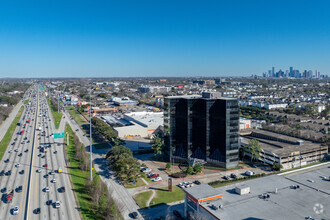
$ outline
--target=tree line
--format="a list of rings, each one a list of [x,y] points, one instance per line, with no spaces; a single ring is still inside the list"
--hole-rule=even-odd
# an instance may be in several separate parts
[[[110,196],[106,185],[100,178],[98,174],[94,174],[92,182],[88,177],[85,183],[85,189],[89,194],[93,204],[92,210],[94,210],[95,214],[101,219],[115,219],[114,213],[116,213],[116,209],[115,204],[113,200]],[[74,133],[74,148],[75,154],[74,156],[77,161],[79,161],[79,169],[86,172],[90,169],[90,163],[89,154],[85,151],[85,147],[80,141],[77,135]]]
[[[133,157],[133,152],[128,148],[122,145],[115,145],[110,149],[106,155],[106,157],[109,161],[109,164],[112,169],[120,180],[125,183],[129,183],[135,181],[140,177],[141,177],[140,167],[141,165],[136,158]]]
[[[107,124],[107,123],[100,119],[96,117],[92,117],[92,119],[91,120],[93,125],[97,132],[101,134],[113,145],[120,145],[125,144],[125,142],[117,138],[117,136],[116,132],[112,129],[112,127]]]

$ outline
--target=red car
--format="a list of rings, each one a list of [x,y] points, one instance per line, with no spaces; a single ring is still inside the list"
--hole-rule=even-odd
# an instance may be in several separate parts
[[[44,167],[48,167],[47,163],[46,165],[45,163]]]
[[[159,177],[159,174],[154,174],[150,176],[150,178],[154,178]]]

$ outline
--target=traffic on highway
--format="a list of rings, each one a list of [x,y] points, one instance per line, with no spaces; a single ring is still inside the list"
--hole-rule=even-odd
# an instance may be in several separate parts
[[[64,146],[64,139],[54,139],[55,128],[45,94],[40,90],[39,86],[36,86],[28,92],[25,97],[30,100],[28,104],[25,104],[23,113],[9,144],[0,164],[0,188],[1,192],[0,213],[0,219],[80,219],[68,174],[66,170]]]

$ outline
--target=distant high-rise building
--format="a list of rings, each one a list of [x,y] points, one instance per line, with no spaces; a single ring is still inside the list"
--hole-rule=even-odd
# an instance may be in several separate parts
[[[165,98],[164,125],[165,132],[168,132],[167,144],[170,148],[171,157],[175,160],[183,160],[187,161],[191,164],[192,161],[201,161],[218,166],[228,168],[234,167],[238,166],[239,154],[238,148],[239,144],[238,132],[239,128],[239,111],[238,100],[235,98],[228,98],[222,97],[217,93],[203,93],[203,96],[174,96]]]
[[[313,74],[312,70],[309,70],[307,73],[307,78],[312,78]]]
[[[295,77],[293,75],[293,71],[294,71],[293,67],[290,67],[289,70],[289,76],[291,77]]]
[[[275,67],[272,67],[272,77],[275,77]]]
[[[315,72],[315,78],[320,78],[320,71],[319,73],[317,69]]]

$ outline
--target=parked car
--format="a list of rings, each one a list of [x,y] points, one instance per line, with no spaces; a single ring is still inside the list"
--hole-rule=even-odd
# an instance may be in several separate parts
[[[161,177],[157,177],[153,179],[153,181],[158,182],[158,181],[162,181],[162,178]]]
[[[154,178],[159,177],[159,174],[154,174],[150,176],[150,178]]]
[[[245,175],[250,176],[254,175],[254,172],[253,172],[249,170],[248,169],[245,173]]]
[[[237,177],[237,175],[233,173],[229,176],[232,178],[236,179]]]
[[[196,185],[200,185],[201,183],[201,182],[197,180],[192,183],[195,183]]]
[[[141,171],[147,173],[151,172],[152,170],[150,168],[146,167],[142,168],[141,167]]]
[[[230,177],[226,176],[221,177],[226,180],[229,180],[229,178]]]

